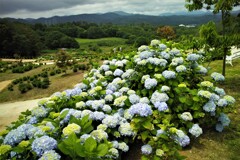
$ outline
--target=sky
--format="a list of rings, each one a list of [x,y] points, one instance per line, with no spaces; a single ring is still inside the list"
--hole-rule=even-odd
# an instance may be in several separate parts
[[[185,6],[185,0],[0,0],[0,18],[6,17],[19,18],[33,18],[48,17],[57,16],[74,15],[88,13],[103,13],[117,11],[123,11],[129,13],[151,15],[158,15],[164,13],[172,13],[177,12],[186,11]]]

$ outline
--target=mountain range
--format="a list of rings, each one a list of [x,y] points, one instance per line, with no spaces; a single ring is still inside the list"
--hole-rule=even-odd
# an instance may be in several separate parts
[[[133,14],[120,11],[115,11],[117,12],[100,13],[92,14],[84,14],[65,16],[56,16],[48,18],[28,19],[21,19],[7,18],[14,21],[18,21],[32,24],[37,23],[47,24],[47,25],[63,23],[69,22],[73,22],[84,21],[92,23],[98,23],[98,24],[102,23],[123,24],[150,23],[148,24],[159,25],[169,25],[190,24],[197,24],[195,25],[206,23],[209,21],[213,21],[217,22],[221,20],[221,16],[219,14],[215,15],[210,12],[206,12],[200,11],[193,13],[195,12],[187,12],[171,13],[167,13],[156,16],[151,15]]]

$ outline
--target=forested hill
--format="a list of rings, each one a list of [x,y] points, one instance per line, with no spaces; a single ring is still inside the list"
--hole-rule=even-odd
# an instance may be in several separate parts
[[[32,23],[30,24],[38,23],[47,24],[47,25],[63,23],[70,22],[84,21],[94,23],[99,23],[97,24],[104,23],[123,24],[127,24],[146,23],[156,25],[169,25],[190,24],[203,24],[208,22],[209,21],[220,21],[221,18],[220,15],[207,14],[193,15],[191,14],[187,15],[179,15],[157,16],[144,15],[136,14],[130,14],[123,12],[108,12],[110,13],[100,14],[85,14],[66,16],[56,16],[48,18],[30,19],[12,19],[10,20],[15,20],[27,23]]]

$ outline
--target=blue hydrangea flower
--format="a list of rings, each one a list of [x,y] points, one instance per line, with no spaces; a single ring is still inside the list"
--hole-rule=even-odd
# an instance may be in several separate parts
[[[214,71],[211,75],[211,76],[216,82],[220,82],[225,80],[225,78],[222,74],[215,72]]]
[[[120,77],[124,72],[122,70],[118,69],[116,69],[113,74],[115,76],[119,76]]]
[[[176,67],[176,71],[179,73],[182,72],[186,72],[187,68],[183,65],[180,65]]]
[[[146,117],[152,114],[152,111],[151,106],[147,105],[149,104],[142,103],[139,103],[132,105],[129,109],[128,111],[130,115],[134,116],[135,115],[140,115],[142,117]]]
[[[27,123],[28,124],[36,124],[38,121],[37,117],[33,116],[34,117],[31,117]]]
[[[167,94],[165,93],[160,93],[157,91],[156,91],[152,94],[150,102],[151,100],[152,104],[155,104],[157,102],[165,102],[169,100],[169,98]]]
[[[123,87],[118,91],[123,94],[123,93],[127,93],[130,89],[127,87]]]
[[[129,97],[129,101],[133,104],[139,103],[140,99],[140,97],[139,96],[135,94],[131,94]]]
[[[194,124],[192,127],[192,128],[189,129],[189,134],[190,132],[193,136],[198,137],[203,133],[202,129],[198,124]]]
[[[43,136],[39,138],[37,138],[32,142],[32,146],[31,146],[33,151],[39,156],[41,156],[44,152],[52,150],[56,148],[57,148],[57,141],[54,139],[48,136]]]
[[[167,47],[165,44],[159,44],[159,46],[160,50],[164,50],[168,48]]]
[[[201,56],[196,54],[192,53],[194,54],[190,54],[187,56],[187,60],[192,61],[197,61],[200,57]]]
[[[166,59],[170,59],[170,54],[169,54],[166,52],[161,52],[160,54],[162,58]]]
[[[61,156],[53,150],[49,150],[49,151],[44,152],[42,156],[39,160],[60,160]]]
[[[168,110],[168,105],[164,102],[158,102],[154,103],[155,108],[157,108],[160,112]]]
[[[140,53],[140,58],[143,59],[148,59],[149,57],[153,57],[154,53],[149,51],[144,51]]]
[[[211,100],[209,101],[203,106],[203,110],[207,112],[215,112],[216,108],[216,104]]]
[[[211,100],[215,102],[219,100],[221,98],[216,94],[214,93],[213,92],[210,98],[210,100]]]
[[[218,132],[222,132],[224,128],[222,124],[221,123],[217,123],[215,127],[215,128]]]
[[[181,130],[177,130],[175,137],[174,135],[173,138],[176,142],[177,143],[181,146],[183,147],[187,146],[190,142],[190,138],[182,131]]]
[[[157,84],[157,80],[153,78],[154,79],[149,78],[147,80],[146,78],[144,85],[146,89],[150,89],[155,87]]]
[[[36,117],[37,118],[41,118],[46,117],[47,113],[48,114],[47,110],[43,107],[36,107],[31,110],[31,115]]]
[[[218,121],[220,121],[223,126],[223,127],[228,126],[229,126],[230,122],[230,120],[228,116],[226,114],[222,113],[221,113],[218,119]]]
[[[148,155],[152,153],[152,147],[148,144],[144,145],[141,147],[141,150],[142,154]]]
[[[102,112],[95,111],[94,113],[93,111],[93,120],[100,120],[100,121],[104,119],[105,118],[105,114]]]
[[[176,73],[174,71],[170,71],[166,70],[162,72],[163,77],[167,79],[172,79],[176,78]]]

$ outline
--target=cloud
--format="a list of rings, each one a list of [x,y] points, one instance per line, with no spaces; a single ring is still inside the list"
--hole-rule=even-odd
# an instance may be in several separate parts
[[[49,17],[56,15],[62,16],[67,15],[72,15],[86,13],[104,13],[114,11],[123,11],[131,13],[145,14],[154,15],[158,15],[162,13],[167,12],[182,11],[187,9],[184,8],[185,0],[153,0],[149,1],[143,0],[130,0],[132,1],[126,0],[0,0],[0,17],[30,18]]]

